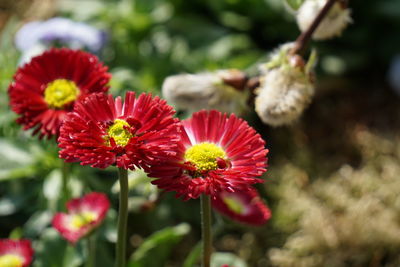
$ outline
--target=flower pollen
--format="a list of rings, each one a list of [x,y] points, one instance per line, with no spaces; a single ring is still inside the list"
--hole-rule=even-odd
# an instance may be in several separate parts
[[[133,135],[129,130],[130,126],[129,123],[124,120],[118,119],[116,119],[112,125],[107,129],[108,137],[109,138],[113,138],[116,144],[120,146],[126,146],[131,138],[133,137]],[[109,144],[109,139],[108,142]]]
[[[23,258],[20,257],[20,256],[12,254],[8,254],[0,256],[0,266],[3,267],[22,267],[24,262]]]
[[[197,171],[207,171],[214,170],[218,169],[218,158],[225,158],[226,154],[221,148],[214,144],[206,142],[203,143],[197,144],[191,147],[186,151],[184,156],[185,160],[191,163],[196,167]]]
[[[57,109],[62,109],[66,105],[76,100],[79,93],[79,89],[73,81],[65,79],[56,79],[48,84],[44,92],[44,98],[49,107]]]
[[[71,222],[72,227],[79,229],[86,226],[96,220],[97,217],[95,213],[88,211],[86,211],[81,213],[73,215]]]

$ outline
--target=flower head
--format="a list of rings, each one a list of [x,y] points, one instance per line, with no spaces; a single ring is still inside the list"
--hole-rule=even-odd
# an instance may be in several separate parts
[[[212,205],[214,209],[236,221],[252,225],[261,225],[267,222],[271,216],[271,213],[267,206],[265,205],[258,194],[255,189],[251,189],[247,191],[227,192],[220,192],[215,199],[212,200]]]
[[[16,34],[15,41],[16,46],[20,51],[24,52],[28,51],[37,45],[42,44],[46,46],[49,46],[55,43],[74,49],[88,49],[89,52],[98,53],[105,43],[105,33],[87,24],[73,21],[69,19],[60,17],[56,17],[45,21],[34,21],[23,25]]]
[[[61,129],[59,138],[60,156],[69,162],[80,161],[82,165],[91,165],[92,167],[105,168],[112,164],[120,168],[133,169],[140,167],[146,169],[153,164],[176,156],[179,127],[178,120],[172,117],[175,112],[171,106],[167,105],[165,101],[157,97],[153,98],[150,94],[141,94],[137,99],[134,92],[127,92],[124,104],[119,96],[114,100],[111,95],[97,94],[92,95],[76,105],[75,111],[68,115]]]
[[[350,15],[350,10],[343,5],[344,4],[337,1],[336,2],[318,26],[312,37],[316,40],[323,40],[332,38],[340,35],[350,22],[352,21]],[[327,0],[306,0],[300,7],[297,13],[296,19],[298,24],[301,31],[306,31],[312,23],[321,10],[326,4]]]
[[[242,90],[247,79],[245,75],[238,70],[232,69],[227,70],[220,70],[216,72],[211,72],[195,74],[183,74],[171,76],[165,79],[162,88],[162,92],[167,101],[179,109],[186,110],[190,112],[195,112],[204,109],[215,109],[223,112],[236,113],[241,113],[246,103],[246,92]],[[234,83],[231,82],[234,78]]]
[[[159,178],[151,182],[159,187],[168,191],[176,191],[178,196],[183,196],[185,200],[192,198],[198,198],[202,193],[214,197],[221,191],[233,192],[237,190],[247,190],[251,184],[262,182],[264,180],[256,178],[265,172],[268,150],[264,148],[265,143],[257,132],[243,120],[238,118],[234,115],[227,115],[215,110],[208,111],[204,110],[193,114],[192,118],[182,122],[183,127],[182,138],[177,157],[157,166],[152,166],[149,176]]]
[[[4,239],[0,239],[0,267],[25,267],[29,266],[32,261],[34,252],[31,246],[31,242],[28,240],[18,240]]]
[[[81,198],[73,199],[67,202],[67,213],[57,213],[53,218],[52,224],[55,229],[60,232],[61,235],[71,243],[75,243],[80,239],[90,233],[90,232],[101,224],[105,217],[110,205],[109,201],[106,195],[101,193],[94,192],[88,194]]]
[[[23,125],[25,129],[35,128],[34,134],[39,132],[40,137],[46,136],[50,137],[54,135],[58,136],[60,127],[67,113],[72,110],[76,102],[84,98],[89,94],[96,92],[106,92],[108,88],[107,84],[111,76],[107,71],[107,67],[103,66],[94,55],[85,52],[66,49],[52,49],[39,56],[33,58],[31,62],[19,68],[14,76],[14,80],[11,84],[8,89],[10,100],[10,104],[13,111],[20,115],[17,122]]]
[[[273,126],[278,126],[292,123],[301,115],[303,111],[309,104],[314,93],[314,87],[313,74],[311,70],[314,62],[314,53],[310,58],[309,62],[305,64],[302,58],[297,55],[291,55],[290,50],[293,44],[285,44],[279,48],[277,52],[273,53],[269,62],[260,66],[261,74],[260,83],[260,87],[256,90],[255,109],[262,121]]]

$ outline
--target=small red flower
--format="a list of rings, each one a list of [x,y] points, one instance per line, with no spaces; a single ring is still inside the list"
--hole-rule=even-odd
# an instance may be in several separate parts
[[[180,144],[177,159],[171,159],[166,163],[151,167],[149,176],[159,178],[151,182],[159,187],[168,191],[176,191],[178,197],[182,195],[185,200],[192,198],[198,198],[201,194],[205,194],[216,197],[219,192],[224,191],[232,192],[246,190],[253,184],[263,182],[263,180],[256,178],[262,175],[265,171],[268,150],[264,148],[265,143],[258,133],[244,121],[233,115],[228,116],[216,110],[202,111],[193,114],[193,117],[182,122],[183,127],[182,140]]]
[[[212,200],[212,204],[213,208],[222,214],[227,216],[233,220],[243,223],[254,225],[261,225],[267,222],[271,218],[271,213],[258,194],[255,189],[251,189],[247,191],[225,192],[220,192],[216,198]]]
[[[34,58],[28,63],[19,68],[14,76],[14,80],[11,84],[8,89],[10,100],[10,105],[13,111],[21,116],[16,121],[24,126],[24,130],[35,128],[34,134],[39,133],[40,137],[44,136],[48,137],[59,134],[59,128],[67,113],[71,111],[78,100],[85,98],[88,94],[96,92],[105,92],[109,89],[107,85],[111,76],[107,71],[107,67],[103,66],[94,55],[85,52],[63,48],[64,49],[52,49]]]
[[[0,239],[0,267],[25,267],[29,266],[32,261],[34,252],[31,246],[31,242],[28,240],[18,240],[4,239]]]
[[[119,96],[114,100],[111,95],[94,94],[77,104],[74,111],[68,115],[60,131],[59,144],[60,150],[60,157],[69,162],[81,161],[81,165],[91,165],[92,167],[105,168],[112,164],[120,168],[133,169],[140,167],[146,169],[157,162],[176,157],[177,143],[179,139],[179,121],[172,117],[175,112],[171,106],[167,105],[165,101],[157,97],[153,98],[150,94],[141,94],[137,99],[134,92],[127,92],[124,104]]]
[[[58,213],[53,217],[52,224],[55,229],[58,230],[63,237],[73,244],[77,242],[80,239],[88,234],[102,223],[110,206],[110,203],[106,195],[101,193],[94,192],[88,194],[81,198],[73,199],[67,202],[67,213]]]

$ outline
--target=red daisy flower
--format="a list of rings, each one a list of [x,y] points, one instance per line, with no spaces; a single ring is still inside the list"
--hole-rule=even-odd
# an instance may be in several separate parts
[[[90,165],[94,167],[105,168],[112,164],[120,168],[133,169],[141,167],[147,170],[153,163],[176,157],[177,143],[180,137],[179,132],[179,120],[172,117],[175,112],[171,106],[167,105],[165,100],[146,94],[141,94],[136,100],[134,92],[127,92],[124,104],[119,96],[114,100],[112,95],[94,94],[77,104],[75,110],[68,115],[60,131],[59,144],[60,150],[60,157],[69,162],[81,161],[81,165]]]
[[[52,49],[34,58],[28,63],[19,68],[14,76],[14,80],[9,87],[8,91],[10,98],[10,105],[13,111],[21,116],[16,121],[24,126],[24,130],[35,128],[34,134],[40,132],[40,137],[46,136],[59,135],[59,128],[67,113],[71,111],[76,101],[85,98],[88,94],[96,92],[105,92],[109,89],[107,85],[111,76],[107,71],[107,67],[103,66],[94,55],[85,52],[63,48],[64,49]]]
[[[184,199],[197,198],[203,193],[214,197],[221,191],[233,192],[237,190],[247,190],[251,184],[258,183],[264,181],[255,177],[261,176],[265,171],[268,150],[264,148],[265,143],[258,133],[244,121],[233,115],[228,116],[216,110],[204,111],[193,113],[193,117],[182,122],[183,127],[182,139],[179,148],[178,160],[171,159],[168,163],[152,166],[149,176],[159,178],[151,182],[159,187],[168,191],[176,191],[178,197],[182,195]],[[180,175],[176,175],[178,168]]]
[[[215,199],[212,199],[212,204],[213,208],[222,214],[227,216],[236,221],[252,225],[261,225],[267,222],[271,216],[271,212],[261,199],[256,190],[252,189],[247,191],[225,192],[220,192]]]
[[[52,224],[55,229],[59,231],[62,236],[70,242],[74,244],[80,239],[90,233],[90,232],[101,224],[110,206],[110,203],[106,195],[101,193],[94,192],[88,194],[83,197],[70,200],[66,204],[68,213],[58,213],[53,217]]]
[[[0,239],[0,267],[25,267],[29,266],[32,261],[34,252],[31,246],[31,242],[28,240],[18,240],[4,239]]]

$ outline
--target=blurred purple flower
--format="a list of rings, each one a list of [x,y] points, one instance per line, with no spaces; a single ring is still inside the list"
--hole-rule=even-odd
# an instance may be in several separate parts
[[[388,71],[388,81],[391,87],[392,87],[396,94],[400,96],[400,53],[393,58]]]
[[[54,44],[59,44],[74,49],[80,49],[84,48],[93,53],[98,53],[104,45],[106,40],[106,36],[105,32],[83,23],[73,21],[69,19],[58,17],[43,21],[36,21],[25,24],[17,33],[15,37],[15,44],[20,51],[24,53],[39,45],[50,46]]]

